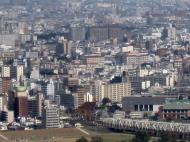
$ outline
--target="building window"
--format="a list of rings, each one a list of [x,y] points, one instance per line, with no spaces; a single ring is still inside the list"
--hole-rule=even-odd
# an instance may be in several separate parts
[[[149,111],[153,111],[153,105],[149,105]]]
[[[145,107],[145,111],[148,111],[148,105],[143,106]]]
[[[135,109],[133,110],[138,111],[138,105],[135,105],[134,107]]]

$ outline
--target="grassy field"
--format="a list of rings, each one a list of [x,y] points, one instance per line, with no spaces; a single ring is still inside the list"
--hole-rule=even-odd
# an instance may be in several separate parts
[[[101,136],[103,138],[103,142],[119,142],[123,140],[128,141],[130,141],[132,138],[132,136],[125,134],[127,135],[119,134],[104,134],[102,135],[95,135],[97,136]],[[63,138],[59,139],[55,139],[54,142],[76,142],[77,139],[75,138]],[[90,136],[86,136],[86,137],[90,142],[91,138]]]
[[[48,140],[61,139],[71,138],[71,140],[74,139],[74,140],[81,137],[82,136],[86,136],[84,137],[88,136],[77,129],[73,128],[66,128],[64,129],[52,129],[29,131],[13,131],[1,132],[0,134],[8,138],[8,141],[16,141],[14,140],[21,141],[34,141],[38,142],[45,141],[47,142]],[[5,140],[0,139],[0,142],[4,142]]]
[[[90,141],[92,136],[99,136],[103,138],[103,142],[118,142],[122,141],[122,140],[127,142],[131,141],[134,136],[135,135],[132,135],[124,133],[114,133],[110,131],[109,132],[93,131],[88,131],[88,134],[82,130],[81,130],[74,128],[65,128],[61,129],[47,129],[31,131],[14,131],[0,132],[0,142],[76,142],[76,140],[83,136],[84,137],[88,139]],[[158,140],[158,138],[154,138],[154,137],[149,141],[152,142]],[[3,138],[7,138],[8,140],[3,139]]]
[[[103,138],[103,142],[119,142],[123,140],[125,140],[130,141],[132,138],[132,136],[128,135],[118,134],[114,135],[116,134],[105,134],[101,135],[97,135],[97,136],[101,136]],[[57,139],[56,142],[75,142],[76,140],[77,139],[73,139],[69,138],[71,139],[65,138],[67,139],[59,139],[61,140]],[[90,137],[85,137],[88,138],[89,142],[90,141]]]
[[[64,129],[52,129],[29,131],[13,131],[1,132],[0,134],[7,138],[8,138],[7,142],[17,142],[15,141],[24,142],[74,142],[79,138],[83,136],[90,140],[92,136],[100,136],[102,137],[104,142],[118,142],[122,140],[131,140],[133,136],[132,135],[117,133],[91,133],[90,131],[90,135],[88,135],[84,133],[77,129],[73,128],[66,128]],[[0,138],[0,142],[6,142],[5,140],[1,139]]]
[[[131,141],[133,137],[132,135],[124,134],[105,134],[101,135],[98,136],[101,136],[103,138],[103,142],[120,142],[122,141],[131,142]],[[58,139],[54,141],[56,142],[76,142],[76,139],[67,138],[65,139]],[[155,138],[152,138],[150,141],[150,142],[154,142],[158,140]],[[88,137],[87,137],[89,141],[90,142],[90,139],[92,138]]]
[[[134,137],[132,135],[124,134],[103,134],[105,135],[100,135],[103,139],[104,142],[119,142],[123,140],[128,141],[129,141]]]
[[[73,128],[66,128],[62,129],[49,129],[30,131],[15,131],[1,132],[0,134],[9,139],[7,141],[3,140],[0,136],[0,142],[76,142],[77,139],[83,136],[89,140],[90,142],[91,137],[95,136],[99,136],[103,138],[103,142],[119,142],[123,140],[124,140],[127,142],[131,141],[131,139],[135,136],[128,134],[121,133],[105,132],[96,132],[88,131],[89,133],[89,135],[86,134],[77,129]],[[155,137],[154,139],[152,138],[152,140],[155,140]]]

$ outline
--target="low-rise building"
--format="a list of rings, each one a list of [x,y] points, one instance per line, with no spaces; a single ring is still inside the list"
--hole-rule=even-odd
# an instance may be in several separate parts
[[[164,105],[167,97],[172,97],[170,96],[130,96],[128,97],[124,97],[122,100],[122,106],[124,111],[129,112],[134,112],[132,111],[141,112],[146,112],[155,113],[159,112],[159,108]]]
[[[190,119],[190,100],[186,99],[184,100],[173,100],[166,102],[166,104],[162,107],[161,112],[161,114],[160,115],[163,120],[186,120]]]

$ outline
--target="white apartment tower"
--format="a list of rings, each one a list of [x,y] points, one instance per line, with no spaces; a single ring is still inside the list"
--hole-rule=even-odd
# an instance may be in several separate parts
[[[1,69],[2,77],[10,77],[10,67],[8,66],[2,66]]]

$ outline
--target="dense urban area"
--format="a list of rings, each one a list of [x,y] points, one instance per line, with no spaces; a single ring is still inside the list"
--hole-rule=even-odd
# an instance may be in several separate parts
[[[85,142],[174,142],[180,140],[184,142],[190,140],[190,0],[0,0],[0,141],[22,141]]]

